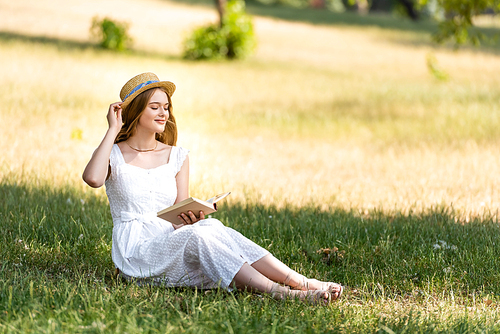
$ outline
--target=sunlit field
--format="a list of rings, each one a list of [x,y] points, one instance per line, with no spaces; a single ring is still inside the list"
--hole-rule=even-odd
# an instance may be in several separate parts
[[[0,1],[0,207],[6,247],[0,246],[0,332],[121,332],[151,331],[176,332],[244,332],[343,331],[347,332],[402,331],[499,331],[500,252],[495,244],[500,234],[497,222],[500,193],[498,146],[500,139],[500,54],[492,48],[458,50],[432,45],[429,32],[341,24],[313,24],[260,16],[254,17],[258,46],[254,55],[242,62],[189,62],[181,59],[183,37],[194,27],[216,20],[216,10],[209,5],[155,0],[65,1]],[[82,170],[107,129],[106,115],[109,104],[116,102],[122,85],[131,77],[147,70],[178,85],[172,101],[179,129],[178,145],[191,149],[191,195],[203,198],[227,191],[233,192],[217,215],[224,223],[239,230],[306,275],[340,281],[350,287],[344,300],[328,308],[316,308],[291,302],[281,305],[268,298],[231,293],[146,289],[114,280],[110,274],[111,221],[104,189],[92,190],[81,181]],[[96,14],[130,22],[135,49],[121,54],[96,48],[88,35],[91,21]],[[435,56],[441,69],[449,75],[448,81],[439,80],[427,69],[427,56]],[[338,247],[330,258],[318,249]],[[107,319],[99,317],[102,309]]]
[[[500,63],[495,53],[466,51],[460,52],[396,43],[393,36],[376,28],[352,29],[289,23],[261,18],[255,19],[259,45],[256,55],[242,63],[194,63],[178,60],[181,38],[192,24],[202,24],[215,18],[212,9],[186,7],[166,2],[142,4],[131,1],[127,5],[107,4],[102,10],[107,16],[113,13],[105,8],[120,8],[114,16],[131,22],[137,49],[160,54],[152,57],[135,53],[123,55],[97,50],[88,46],[54,41],[45,44],[29,38],[33,34],[85,42],[91,18],[98,13],[95,6],[76,3],[63,11],[64,6],[56,2],[45,4],[27,1],[2,3],[10,13],[0,24],[3,30],[1,47],[2,73],[2,151],[3,173],[14,170],[17,177],[34,169],[41,178],[79,184],[81,171],[106,129],[105,115],[109,104],[117,100],[121,85],[136,73],[150,70],[178,85],[174,100],[180,135],[179,144],[189,148],[193,162],[193,194],[203,196],[228,189],[233,191],[233,200],[244,201],[250,198],[264,204],[290,202],[296,205],[313,201],[324,205],[348,208],[398,210],[423,209],[438,205],[451,206],[465,213],[481,213],[485,210],[496,211],[499,201],[497,145],[498,140]],[[428,53],[434,54],[451,79],[441,83],[427,71],[425,58]],[[131,19],[138,10],[146,16],[151,15],[154,7],[163,15],[166,27],[158,27],[158,21],[141,19],[137,23]],[[37,12],[42,6],[49,16],[38,20]],[[37,26],[23,22],[34,20],[36,15]]]

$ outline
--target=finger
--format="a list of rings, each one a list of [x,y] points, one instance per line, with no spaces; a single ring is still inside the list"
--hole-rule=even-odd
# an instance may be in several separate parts
[[[110,104],[110,108],[109,106],[110,111],[115,111],[119,108],[121,108],[122,103],[120,102],[117,102]]]
[[[192,211],[188,211],[189,218],[190,218],[193,223],[197,221],[198,219],[194,214]]]
[[[108,113],[108,117],[110,117],[110,116],[115,114],[116,110],[116,104],[114,103],[110,105],[109,108]]]
[[[203,211],[200,211],[199,214],[199,219],[201,220],[205,219],[205,215]]]
[[[186,224],[192,224],[193,222],[190,217],[185,214],[186,213],[181,213],[181,216],[184,220]]]
[[[183,215],[185,214],[182,214],[178,216],[179,220],[184,225],[188,224],[188,223]]]
[[[121,121],[122,119],[122,109],[120,106],[118,110],[117,109],[116,115],[117,119]]]

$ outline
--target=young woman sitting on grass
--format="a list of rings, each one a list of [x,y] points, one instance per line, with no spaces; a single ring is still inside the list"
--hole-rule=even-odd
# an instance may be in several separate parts
[[[332,300],[338,299],[343,292],[340,284],[309,279],[292,270],[265,250],[236,231],[211,218],[206,219],[203,212],[186,212],[181,215],[178,222],[168,222],[155,216],[157,212],[189,197],[189,165],[188,150],[176,146],[177,130],[171,100],[176,87],[173,83],[159,80],[153,73],[143,73],[129,80],[123,87],[120,93],[121,102],[111,103],[107,116],[109,128],[86,167],[82,178],[91,187],[98,188],[105,184],[113,220],[112,257],[114,264],[125,278],[166,286],[212,288],[219,286],[229,289],[233,287],[271,294],[276,299],[295,298],[312,303],[328,304]]]

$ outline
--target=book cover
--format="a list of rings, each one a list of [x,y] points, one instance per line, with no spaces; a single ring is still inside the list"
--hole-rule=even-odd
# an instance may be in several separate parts
[[[182,213],[186,213],[191,210],[198,217],[199,211],[203,211],[205,215],[213,213],[217,211],[217,207],[216,203],[230,194],[230,191],[213,197],[205,201],[192,197],[189,198],[162,210],[157,213],[158,217],[178,225],[179,221],[178,216]]]

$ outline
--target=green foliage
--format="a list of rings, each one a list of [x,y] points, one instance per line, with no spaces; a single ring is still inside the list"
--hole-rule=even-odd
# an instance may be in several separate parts
[[[115,21],[109,18],[99,19],[97,16],[92,19],[92,25],[90,30],[92,36],[98,40],[101,47],[112,50],[121,51],[125,50],[132,44],[132,39],[129,35],[128,31],[129,27],[129,23]]]
[[[486,38],[481,32],[471,30],[473,23],[473,17],[477,15],[482,14],[488,10],[496,12],[500,11],[500,0],[437,0],[438,4],[445,14],[445,20],[440,23],[439,30],[434,36],[435,40],[440,43],[450,39],[454,41],[458,46],[469,42],[475,45],[479,45],[481,40]],[[427,4],[430,0],[420,0],[420,4]]]
[[[427,57],[427,66],[430,73],[437,79],[442,81],[446,81],[449,79],[449,75],[442,69],[440,67],[436,58],[433,54],[428,54]]]
[[[245,4],[243,0],[232,0],[228,2],[225,15],[223,19],[222,26],[212,25],[196,29],[193,33],[184,43],[184,58],[196,60],[205,59],[218,59],[227,58],[232,59],[243,58],[249,55],[253,50],[255,46],[255,40],[252,21],[250,17],[245,12]]]

